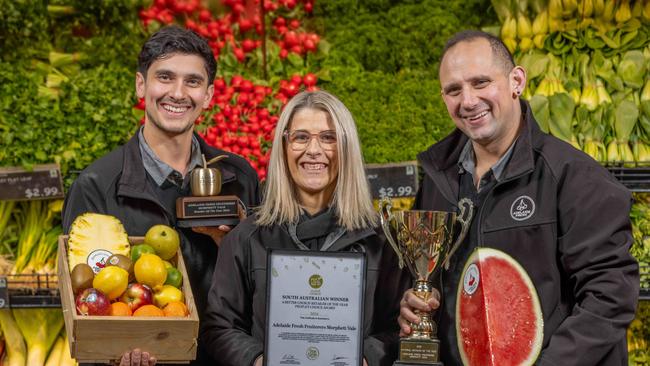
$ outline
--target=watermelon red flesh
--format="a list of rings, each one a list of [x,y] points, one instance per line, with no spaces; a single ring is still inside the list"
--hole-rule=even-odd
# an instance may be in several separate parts
[[[457,303],[457,331],[459,347],[465,366],[485,366],[532,365],[540,350],[543,333],[541,311],[535,289],[521,266],[504,253],[491,249],[481,248],[471,256],[465,268],[465,273],[471,261],[478,266],[480,275],[479,285],[475,292],[470,295],[462,289],[464,283],[460,282]]]

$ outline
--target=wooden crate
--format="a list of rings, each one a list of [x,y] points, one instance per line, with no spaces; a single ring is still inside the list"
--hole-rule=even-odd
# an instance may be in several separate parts
[[[58,251],[58,271],[59,285],[66,330],[72,355],[78,362],[99,363],[107,363],[120,358],[124,352],[137,348],[150,353],[155,356],[159,363],[188,363],[196,357],[199,320],[186,269],[180,249],[177,256],[177,267],[183,278],[182,289],[189,312],[189,316],[184,318],[176,317],[153,317],[101,316],[82,316],[77,314],[74,295],[71,287],[67,251],[67,236],[60,236]],[[128,237],[132,245],[142,243],[144,237]]]

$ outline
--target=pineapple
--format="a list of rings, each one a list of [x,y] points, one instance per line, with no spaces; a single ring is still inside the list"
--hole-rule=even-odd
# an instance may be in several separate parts
[[[127,234],[121,222],[114,216],[91,213],[85,213],[77,217],[72,224],[68,241],[68,258],[70,271],[79,263],[87,263],[96,274],[100,269],[104,267],[106,259],[113,254],[129,255],[130,247]]]

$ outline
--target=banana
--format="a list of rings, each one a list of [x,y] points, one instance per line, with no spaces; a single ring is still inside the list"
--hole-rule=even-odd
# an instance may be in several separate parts
[[[593,1],[595,0],[582,0],[580,4],[579,5],[579,13],[582,18],[590,18],[593,14],[594,10],[594,6]]]
[[[549,17],[553,19],[558,19],[562,17],[563,9],[562,0],[549,0],[549,6],[548,4],[549,13]]]
[[[534,35],[540,35],[547,34],[549,30],[548,11],[545,9],[537,15],[533,22],[532,27],[532,31]]]
[[[643,6],[643,1],[639,0],[636,0],[633,7],[632,8],[631,12],[632,14],[632,18],[641,18],[643,11],[644,7]]]
[[[605,1],[603,0],[593,0],[593,13],[594,17],[600,17],[603,13],[605,9]]]
[[[577,0],[562,0],[563,10],[562,14],[564,18],[570,18],[578,8]]]
[[[632,15],[630,7],[629,0],[622,0],[619,7],[618,8],[615,13],[615,19],[617,23],[623,23],[631,19]]]
[[[517,42],[515,39],[511,38],[504,38],[503,41],[506,46],[511,53],[514,53],[517,48]]]
[[[538,34],[534,36],[533,41],[534,44],[536,48],[541,49],[545,48],[544,47],[544,45],[547,35],[548,34]]]
[[[614,16],[616,1],[617,0],[606,0],[605,5],[604,11],[603,11],[601,19],[605,22],[610,22],[613,20]]]
[[[516,39],[517,37],[517,23],[516,19],[512,17],[508,17],[504,22],[501,29],[501,37],[503,40],[508,39]]]
[[[523,13],[519,13],[517,17],[517,34],[518,38],[522,40],[525,38],[531,38],[533,35],[532,27],[530,21]]]
[[[526,38],[521,38],[519,44],[519,48],[522,53],[526,52],[532,48],[533,48],[534,44],[532,39],[528,37],[524,37]]]
[[[559,31],[564,31],[564,23],[562,19],[560,18],[555,18],[549,17],[549,33],[553,33]]]
[[[643,18],[647,21],[650,21],[650,1],[646,1],[646,2],[643,8],[642,14]]]

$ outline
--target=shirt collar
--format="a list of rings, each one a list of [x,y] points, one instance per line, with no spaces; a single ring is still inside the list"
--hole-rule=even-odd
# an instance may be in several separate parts
[[[158,158],[157,156],[147,143],[144,137],[142,126],[138,133],[139,146],[144,168],[158,186],[162,186],[167,181],[179,186],[185,187],[188,183],[189,179],[183,179],[183,175]],[[196,136],[192,135],[190,163],[188,166],[188,172],[197,166],[202,166],[202,159],[199,142]]]
[[[462,150],[458,160],[458,164],[461,173],[468,172],[474,175],[475,171],[475,155],[471,141],[472,140],[468,140]],[[500,181],[501,176],[513,152],[517,139],[515,140],[503,155],[491,168],[492,173],[497,182]]]

